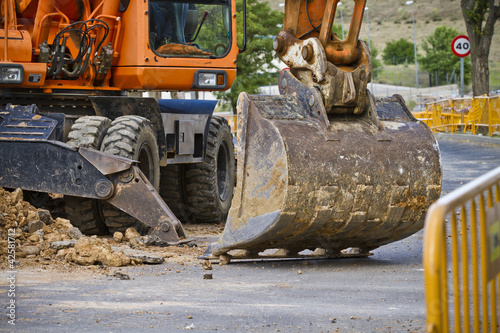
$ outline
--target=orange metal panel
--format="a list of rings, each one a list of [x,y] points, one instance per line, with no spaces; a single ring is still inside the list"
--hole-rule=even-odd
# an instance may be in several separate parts
[[[8,59],[2,59],[3,60],[18,62],[30,62],[32,58],[32,53],[31,38],[28,32],[23,30],[8,30]],[[0,53],[3,57],[5,49],[5,42],[4,44],[5,36],[5,30],[1,29],[0,32]]]
[[[146,90],[194,90],[192,86],[194,75],[197,70],[203,69],[203,67],[194,68],[178,67],[117,67],[112,69],[113,77],[112,85],[121,89]],[[236,69],[231,69],[208,67],[212,70],[225,70],[227,74],[227,89],[230,87],[236,76]]]
[[[46,69],[46,63],[20,63],[24,69],[24,79],[21,87],[37,87],[43,85],[45,81]],[[29,82],[29,74],[34,74],[39,75],[40,81],[38,82]],[[0,88],[12,88],[14,85],[8,84],[6,85],[0,85]],[[10,62],[8,64],[16,64]],[[14,86],[19,87],[19,84]]]
[[[312,0],[307,2],[307,9],[306,6],[306,1],[300,1],[300,6],[297,0],[293,1],[287,1],[285,11],[287,11],[287,15],[285,15],[285,24],[284,29],[290,29],[290,32],[298,37],[302,35],[307,34],[307,37],[318,37],[320,28],[323,18],[326,7],[326,0]],[[299,8],[298,14],[296,11],[297,5]],[[317,31],[313,30],[316,26]],[[310,34],[306,33],[311,32]]]

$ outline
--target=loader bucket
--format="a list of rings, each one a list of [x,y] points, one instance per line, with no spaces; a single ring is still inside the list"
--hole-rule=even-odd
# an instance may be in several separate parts
[[[427,208],[439,197],[441,188],[441,168],[438,144],[427,126],[413,117],[399,95],[375,101],[367,91],[369,103],[364,117],[334,116],[326,120],[322,103],[313,103],[310,96],[316,96],[313,88],[310,94],[296,94],[276,96],[251,96],[245,93],[240,94],[238,109],[238,150],[237,185],[225,229],[219,241],[211,244],[202,258],[216,259],[220,256],[254,258],[267,249],[279,249],[274,255],[278,257],[300,257],[303,250],[319,250],[313,253],[328,257],[344,256],[346,248],[357,248],[356,254],[367,255],[369,251],[380,246],[409,236],[422,228]]]

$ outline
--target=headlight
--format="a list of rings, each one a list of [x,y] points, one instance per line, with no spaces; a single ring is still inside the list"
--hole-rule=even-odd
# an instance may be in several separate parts
[[[208,90],[208,89],[219,90],[225,89],[227,84],[227,73],[222,70],[199,70],[195,72],[193,83],[193,88],[197,89],[201,89]]]
[[[20,65],[0,65],[0,83],[15,84],[19,84],[23,82],[23,67]]]
[[[198,83],[200,87],[212,87],[216,86],[216,74],[214,73],[200,73]]]

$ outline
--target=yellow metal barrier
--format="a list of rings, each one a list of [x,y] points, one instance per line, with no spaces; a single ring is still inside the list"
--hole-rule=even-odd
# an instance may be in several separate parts
[[[468,114],[464,122],[456,125],[464,125],[464,132],[469,129],[473,134],[477,134],[476,133],[478,126],[483,126],[482,122],[484,115],[488,116],[489,101],[488,97],[478,97],[473,99],[471,105],[471,109]]]
[[[237,115],[235,115],[231,113],[223,112],[225,113],[219,112],[221,113],[215,113],[214,115],[220,116],[225,118],[228,122],[231,129],[231,133],[236,134],[237,132]]]
[[[455,125],[459,124],[460,123],[464,123],[467,115],[468,115],[471,108],[472,100],[472,98],[458,98],[453,100],[452,105],[453,103],[453,109],[454,117],[453,117]],[[453,128],[452,132],[456,132],[457,128],[457,126],[453,126]]]
[[[415,117],[425,123],[435,132],[448,132],[455,133],[460,125],[464,132],[468,131],[475,135],[479,127],[487,127],[489,136],[496,134],[500,129],[500,96],[489,97],[487,96],[481,96],[472,98],[446,99],[426,104],[426,111],[413,114]]]
[[[426,111],[418,112],[413,113],[413,116],[419,120],[423,122],[428,126],[431,127],[432,125],[432,111],[430,111],[428,110],[432,108],[430,107],[428,108],[426,104]]]
[[[436,110],[435,117],[433,117],[436,121],[433,122],[433,128],[437,128],[448,127],[449,123],[450,123],[448,117],[452,114],[451,110],[452,106],[451,100],[447,99],[445,99],[436,102]]]
[[[443,132],[441,131],[450,132],[454,132],[454,128],[453,124],[460,122],[460,115],[455,112],[453,105],[453,100],[449,99],[444,99],[438,101],[426,104],[426,111],[430,116],[431,120],[427,119],[430,117],[415,117],[418,119],[425,122],[434,132]]]
[[[490,126],[489,127],[489,136],[492,136],[494,131],[500,131],[500,96],[495,96],[497,97],[491,97],[490,100],[488,114],[488,118]]]
[[[430,207],[426,218],[424,234],[424,255],[423,259],[426,290],[427,332],[498,332],[500,320],[499,296],[500,282],[500,167],[443,197]]]

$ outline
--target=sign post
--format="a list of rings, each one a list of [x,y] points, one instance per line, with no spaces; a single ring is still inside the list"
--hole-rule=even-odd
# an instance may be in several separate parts
[[[470,54],[470,44],[468,36],[464,35],[459,35],[453,39],[451,46],[452,51],[456,56],[460,57],[460,93],[461,97],[464,97],[464,58]]]

